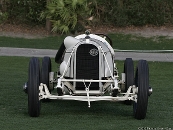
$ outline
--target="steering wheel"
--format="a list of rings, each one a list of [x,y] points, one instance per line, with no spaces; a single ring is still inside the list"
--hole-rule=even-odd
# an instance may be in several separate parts
[[[99,33],[100,34],[94,34],[96,35],[103,36],[104,40],[105,39],[107,38],[109,42],[109,43],[112,47],[112,41],[110,37],[108,35]]]

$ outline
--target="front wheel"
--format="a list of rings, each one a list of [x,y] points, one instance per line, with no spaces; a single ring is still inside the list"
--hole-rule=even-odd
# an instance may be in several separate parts
[[[138,63],[137,70],[136,68],[135,80],[135,84],[138,89],[137,96],[137,102],[134,101],[133,104],[133,109],[134,117],[137,119],[144,119],[146,116],[147,109],[148,103],[148,98],[149,82],[149,70],[148,66],[147,61],[144,60],[140,60]]]
[[[31,117],[38,117],[40,113],[40,106],[39,93],[40,77],[40,71],[39,62],[38,58],[33,57],[33,59],[32,57],[29,63],[29,73],[28,78],[29,76],[28,85],[28,112]]]

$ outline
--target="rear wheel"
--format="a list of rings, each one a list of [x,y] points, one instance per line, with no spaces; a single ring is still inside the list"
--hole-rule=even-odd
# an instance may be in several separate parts
[[[38,58],[33,57],[33,59],[32,57],[29,63],[29,73],[28,78],[29,76],[28,85],[28,112],[31,117],[38,117],[40,113],[40,106],[39,93],[40,77],[40,71],[39,62]]]
[[[134,83],[134,67],[132,58],[126,58],[124,65],[125,80],[125,91],[126,93],[129,87],[130,85],[131,87]],[[132,101],[130,100],[126,100],[125,103],[127,105],[131,105],[132,103]]]
[[[46,84],[50,92],[52,89],[54,88],[50,88],[49,83],[49,72],[51,72],[51,61],[50,57],[44,57],[42,61],[41,77],[41,83]]]
[[[133,107],[134,117],[137,119],[144,119],[146,116],[148,102],[148,98],[149,82],[149,70],[148,66],[147,61],[143,60],[140,60],[138,63],[137,70],[136,68],[135,80],[135,84],[138,89],[137,98],[137,102],[134,101],[133,103]]]

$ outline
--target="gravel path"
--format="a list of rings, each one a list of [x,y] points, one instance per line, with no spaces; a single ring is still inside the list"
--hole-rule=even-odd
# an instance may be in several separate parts
[[[54,58],[56,54],[57,50],[43,49],[37,49],[21,48],[16,48],[4,47],[0,47],[0,56],[18,56],[33,57],[41,57],[48,56]],[[115,60],[125,60],[127,58],[132,58],[134,60],[139,60],[141,59],[149,61],[153,61],[169,62],[173,62],[173,53],[143,53],[127,52],[115,52]]]

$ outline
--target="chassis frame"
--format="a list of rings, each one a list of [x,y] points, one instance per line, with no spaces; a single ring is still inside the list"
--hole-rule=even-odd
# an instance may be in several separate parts
[[[86,94],[86,96],[78,95],[74,95],[71,93],[70,95],[66,95],[60,96],[51,94],[46,84],[41,83],[39,87],[39,100],[45,99],[49,99],[66,100],[71,100],[84,101],[88,102],[88,107],[92,106],[91,105],[90,102],[95,101],[122,101],[131,100],[137,102],[137,87],[134,85],[129,87],[126,93],[119,93],[116,97],[110,96],[104,96],[104,92],[102,95],[98,95],[96,94],[101,94],[96,91],[89,91],[89,87],[86,87],[85,91],[79,91],[75,93],[80,93]],[[70,81],[74,81],[79,82],[83,80],[69,80],[63,79],[60,81],[65,82]],[[86,80],[88,81],[83,81],[86,82],[94,82],[97,80]],[[104,82],[114,82],[111,80],[104,80]],[[103,80],[99,81],[102,82],[103,82]],[[58,86],[54,87],[57,88],[57,87]],[[111,96],[111,93],[110,94]]]

